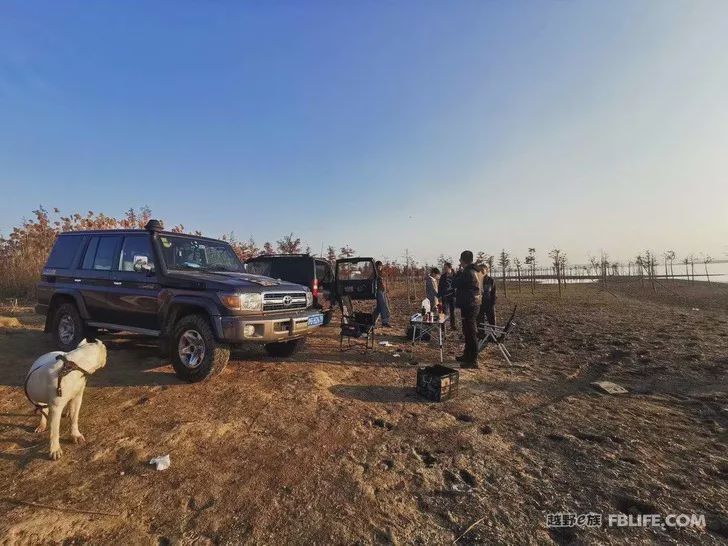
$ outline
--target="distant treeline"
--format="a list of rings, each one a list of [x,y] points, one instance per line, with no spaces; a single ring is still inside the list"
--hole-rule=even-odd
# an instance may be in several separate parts
[[[99,229],[122,229],[143,228],[153,215],[151,209],[145,206],[138,210],[131,208],[119,218],[91,211],[64,215],[56,207],[50,212],[42,207],[34,211],[31,219],[25,220],[6,237],[0,237],[0,297],[25,299],[32,298],[44,264],[59,232]],[[713,261],[710,256],[689,256],[679,259],[674,251],[666,251],[660,256],[648,251],[625,263],[609,259],[605,253],[598,258],[590,258],[588,264],[582,265],[569,264],[565,252],[557,247],[548,251],[549,261],[544,264],[537,263],[536,248],[529,248],[522,258],[505,250],[493,255],[482,251],[476,252],[476,262],[490,266],[492,275],[504,281],[528,282],[533,283],[548,280],[559,283],[571,280],[605,279],[617,276],[636,276],[651,279],[680,276],[690,278],[705,276],[710,280],[707,265]],[[267,241],[259,246],[252,237],[244,241],[239,240],[232,232],[220,237],[229,242],[242,260],[259,255],[308,253],[321,255],[332,263],[339,257],[352,257],[357,252],[349,245],[329,246],[322,252],[315,253],[291,232],[274,242]],[[423,276],[432,264],[417,262],[406,250],[402,261],[383,258],[385,276],[414,279]],[[446,261],[457,265],[457,261],[441,253],[435,265],[441,268]],[[175,232],[185,232],[184,225],[176,225],[168,229]],[[656,272],[659,263],[665,272],[659,276]],[[705,275],[696,270],[696,266],[704,266]]]

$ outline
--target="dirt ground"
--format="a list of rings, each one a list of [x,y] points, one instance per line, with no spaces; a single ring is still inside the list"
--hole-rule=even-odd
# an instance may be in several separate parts
[[[437,361],[436,347],[418,344],[413,352],[402,336],[407,315],[414,310],[403,297],[394,297],[395,327],[378,338],[395,344],[368,355],[338,351],[338,328],[332,324],[312,336],[303,352],[290,359],[275,360],[256,347],[237,352],[224,372],[209,383],[188,385],[177,380],[152,339],[123,335],[103,335],[109,349],[108,366],[90,379],[81,413],[81,430],[89,442],[77,446],[70,441],[68,422],[62,424],[64,457],[58,463],[48,460],[48,438],[33,433],[36,422],[21,386],[31,361],[54,348],[29,308],[0,313],[20,321],[0,328],[0,502],[0,542],[4,544],[84,543],[163,544],[446,544],[582,544],[724,544],[728,539],[728,460],[726,450],[728,415],[728,287],[677,283],[652,289],[635,285],[568,285],[561,300],[554,286],[538,286],[535,295],[512,286],[497,308],[501,318],[517,303],[517,328],[509,346],[517,366],[509,369],[494,348],[482,353],[480,370],[462,370],[460,396],[445,403],[428,402],[414,394],[416,364]],[[706,514],[707,528],[613,528],[547,528],[546,514],[557,512],[612,514]],[[611,380],[629,389],[629,395],[602,395],[589,385],[596,380]],[[452,363],[461,346],[457,333],[448,334],[445,361]],[[147,463],[151,457],[170,453],[171,468],[159,472]]]

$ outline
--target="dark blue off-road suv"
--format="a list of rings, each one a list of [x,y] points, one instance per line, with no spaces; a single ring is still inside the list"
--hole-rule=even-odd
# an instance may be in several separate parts
[[[163,353],[170,356],[177,375],[187,381],[199,381],[220,372],[228,362],[231,345],[254,342],[263,343],[271,356],[290,356],[302,345],[306,335],[323,322],[323,315],[312,307],[313,297],[309,288],[297,284],[245,273],[243,265],[228,242],[202,237],[162,231],[160,223],[152,219],[143,230],[117,230],[66,232],[59,236],[50,254],[38,286],[38,312],[46,316],[45,331],[52,333],[60,350],[74,349],[81,339],[103,330],[112,332],[123,331],[158,337]]]

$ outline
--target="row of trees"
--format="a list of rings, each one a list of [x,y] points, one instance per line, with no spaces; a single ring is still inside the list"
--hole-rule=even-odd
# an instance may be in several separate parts
[[[42,207],[33,211],[33,217],[14,229],[7,237],[0,237],[0,295],[18,297],[30,296],[57,235],[62,231],[143,228],[152,216],[150,208],[130,209],[119,218],[89,211],[85,214],[63,215],[56,207],[50,212]],[[570,265],[563,250],[555,247],[548,252],[549,261],[546,268],[538,268],[535,248],[529,248],[523,257],[513,255],[504,249],[495,255],[480,251],[475,254],[477,262],[488,266],[494,276],[499,276],[506,294],[508,287],[506,280],[516,280],[520,292],[522,277],[527,281],[533,293],[538,278],[549,278],[555,280],[561,293],[564,280],[575,277],[600,278],[606,283],[610,277],[624,275],[625,265],[609,259],[608,254],[602,254],[599,258],[591,257],[587,265]],[[626,264],[626,275],[639,277],[642,283],[649,282],[654,288],[659,278],[675,278],[676,253],[670,249],[659,256],[648,250]],[[239,241],[232,232],[222,237],[230,243],[242,260],[261,255],[311,253],[311,249],[291,232],[274,243],[267,241],[259,247],[251,236],[247,241]],[[419,264],[407,251],[403,257],[404,262],[383,258],[385,276],[406,278],[409,294],[411,285],[429,269],[427,264]],[[706,278],[710,284],[708,266],[712,257],[690,255],[682,260],[687,278],[695,279],[695,264],[704,264]],[[327,246],[324,257],[332,263],[338,258],[354,256],[355,251],[350,245],[336,246]],[[452,257],[441,254],[436,262],[441,266],[445,262],[454,263]],[[185,232],[183,224],[168,228],[175,232]],[[666,274],[658,275],[655,270],[661,261]]]
[[[304,249],[301,238],[296,236],[292,233],[285,235],[280,239],[276,241],[275,245],[268,241],[259,247],[252,236],[246,241],[239,241],[232,232],[224,236],[223,234],[222,239],[230,243],[238,256],[243,260],[258,256],[267,255],[308,254],[312,254],[311,246],[306,245]],[[340,247],[328,246],[326,252],[326,259],[331,263],[335,262],[337,258],[350,257],[355,254],[355,250],[347,245]]]
[[[536,249],[531,246],[523,258],[513,255],[504,249],[497,254],[489,254],[484,251],[476,252],[476,263],[487,265],[493,275],[500,278],[505,296],[508,288],[507,280],[516,281],[520,293],[522,278],[526,280],[534,293],[537,278],[548,279],[556,282],[561,296],[564,283],[570,279],[580,280],[586,278],[603,281],[607,285],[611,277],[637,277],[643,286],[648,281],[654,290],[660,279],[676,279],[675,271],[676,253],[670,249],[662,254],[662,265],[658,255],[650,251],[639,254],[635,259],[624,264],[618,261],[611,261],[607,253],[602,253],[600,257],[590,257],[587,265],[568,264],[566,252],[557,247],[548,252],[549,261],[546,268],[537,268]],[[685,268],[685,274],[681,276],[695,282],[695,264],[703,264],[705,272],[703,276],[711,283],[708,266],[714,259],[708,255],[697,256],[692,254],[684,258],[680,262]],[[442,253],[437,261],[440,266],[445,262],[452,263],[452,259]],[[664,266],[664,274],[660,275],[656,270],[659,264]]]

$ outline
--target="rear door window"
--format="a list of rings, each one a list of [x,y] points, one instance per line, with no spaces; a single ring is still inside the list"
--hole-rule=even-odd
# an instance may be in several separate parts
[[[46,267],[56,269],[67,269],[71,268],[75,265],[74,260],[80,248],[81,244],[86,238],[80,235],[62,235],[57,240],[51,252],[47,261]]]
[[[97,249],[93,269],[105,271],[112,269],[117,248],[121,238],[117,236],[115,237],[101,237]]]
[[[88,270],[93,268],[93,264],[97,249],[99,240],[98,236],[92,237],[87,247],[82,266],[82,269]]]
[[[113,269],[115,258],[121,238],[120,236],[98,236],[92,238],[87,248],[83,263],[83,269],[88,269],[104,271],[109,271]]]

